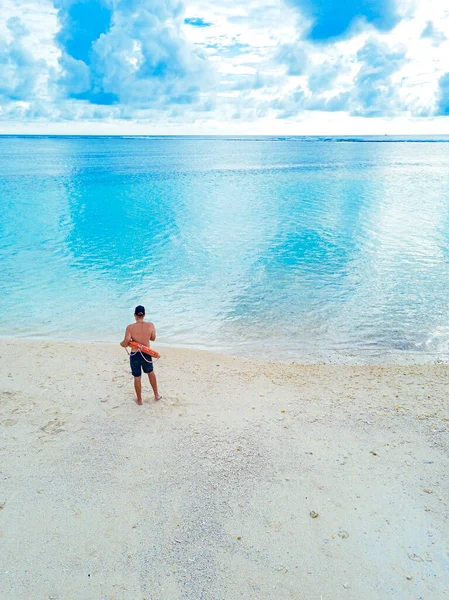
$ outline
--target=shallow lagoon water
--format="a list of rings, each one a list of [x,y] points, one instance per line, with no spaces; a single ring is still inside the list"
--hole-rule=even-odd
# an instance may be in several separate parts
[[[449,145],[445,143],[391,142],[258,138],[46,138],[2,137],[0,145],[0,334],[117,342],[137,303],[145,304],[163,342],[282,360],[386,360],[400,352],[419,361],[449,356]]]

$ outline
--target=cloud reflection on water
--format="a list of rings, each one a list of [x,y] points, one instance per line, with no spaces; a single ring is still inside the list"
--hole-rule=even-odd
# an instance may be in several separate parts
[[[1,140],[4,160],[0,170],[2,232],[0,259],[5,277],[2,290],[0,331],[99,340],[116,340],[137,302],[145,303],[165,342],[202,346],[252,354],[269,345],[276,356],[300,360],[401,350],[441,353],[448,350],[449,333],[444,329],[448,314],[448,200],[446,168],[449,150],[439,144],[353,144],[269,141],[178,140],[78,139]],[[28,317],[14,326],[18,304]]]

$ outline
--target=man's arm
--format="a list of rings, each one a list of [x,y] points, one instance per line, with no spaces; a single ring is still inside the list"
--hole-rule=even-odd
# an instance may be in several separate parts
[[[130,326],[127,326],[125,333],[124,338],[122,342],[120,342],[120,345],[125,348],[127,347],[132,338],[130,331]]]
[[[156,338],[156,332],[155,327],[153,323],[151,323],[151,328],[150,341],[154,341]]]

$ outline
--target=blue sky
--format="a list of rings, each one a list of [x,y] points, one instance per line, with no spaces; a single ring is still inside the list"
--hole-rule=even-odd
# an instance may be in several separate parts
[[[358,0],[235,0],[231,2],[193,0],[187,4],[180,0],[3,0],[0,21],[0,132],[48,133],[175,134],[240,134],[449,133],[449,5],[443,0]]]

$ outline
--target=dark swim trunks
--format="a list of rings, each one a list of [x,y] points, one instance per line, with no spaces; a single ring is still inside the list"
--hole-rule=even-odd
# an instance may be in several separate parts
[[[144,373],[151,373],[153,370],[152,357],[149,355],[138,351],[130,355],[130,364],[133,377],[141,377],[142,371],[143,368]]]

